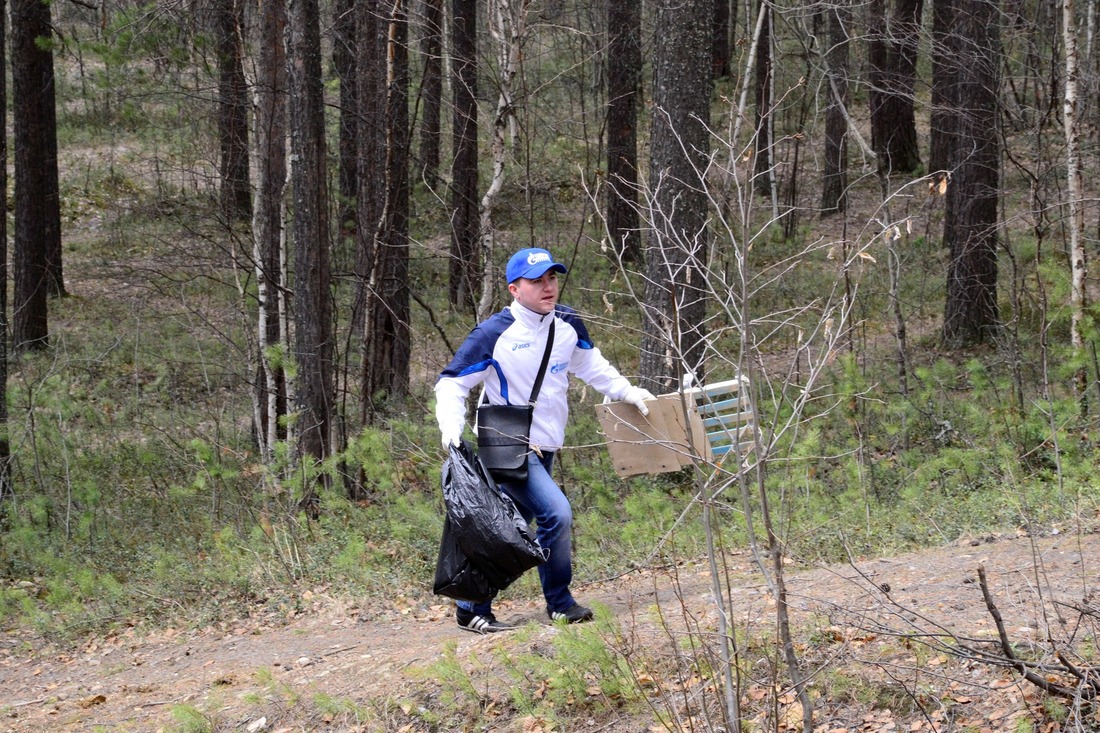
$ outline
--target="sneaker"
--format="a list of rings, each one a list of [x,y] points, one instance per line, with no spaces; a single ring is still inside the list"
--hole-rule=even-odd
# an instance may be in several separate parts
[[[456,618],[459,627],[464,630],[479,634],[493,633],[515,629],[515,627],[497,620],[493,614],[479,615],[461,608],[456,608]]]
[[[547,609],[548,616],[552,622],[563,621],[570,624],[587,622],[593,619],[593,612],[588,608],[575,603],[571,607],[564,611],[553,611]]]

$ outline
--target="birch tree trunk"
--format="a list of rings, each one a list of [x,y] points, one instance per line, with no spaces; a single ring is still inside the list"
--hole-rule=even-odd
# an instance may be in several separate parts
[[[1069,245],[1071,265],[1071,343],[1075,352],[1080,355],[1084,347],[1083,328],[1088,301],[1085,287],[1087,272],[1087,257],[1084,245],[1084,216],[1082,196],[1082,178],[1080,168],[1081,143],[1078,128],[1078,92],[1079,70],[1078,39],[1074,0],[1062,0],[1062,25],[1065,60],[1065,78],[1063,108],[1063,120],[1066,144],[1067,181],[1069,221]],[[1086,378],[1084,370],[1080,369],[1075,375],[1078,399],[1085,400]]]

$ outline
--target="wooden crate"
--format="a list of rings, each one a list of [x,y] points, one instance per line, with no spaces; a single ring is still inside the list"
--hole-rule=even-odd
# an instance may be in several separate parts
[[[692,399],[701,418],[705,434],[708,458],[713,461],[723,461],[730,455],[742,458],[752,451],[754,444],[754,434],[755,426],[748,389],[748,381],[741,378],[726,381],[685,390],[685,395]]]
[[[597,415],[608,442],[608,448],[616,473],[622,477],[676,471],[697,461],[721,462],[733,456],[742,458],[752,450],[754,425],[745,380],[736,379],[662,395],[647,403],[650,415],[644,416],[632,405],[620,402],[597,405]]]
[[[620,402],[597,404],[597,416],[604,434],[608,439],[608,447],[616,473],[622,477],[675,471],[692,464],[699,451],[705,449],[702,421],[697,411],[690,404],[685,416],[681,394],[671,393],[646,402],[650,414],[644,416],[632,405]]]

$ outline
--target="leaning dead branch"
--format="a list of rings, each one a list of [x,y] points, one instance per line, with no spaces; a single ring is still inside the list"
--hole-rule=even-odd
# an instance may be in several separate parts
[[[980,586],[987,610],[995,623],[1002,654],[1023,677],[1027,681],[1049,694],[1072,700],[1078,699],[1095,700],[1100,689],[1097,679],[1100,669],[1092,667],[1083,670],[1068,662],[1064,654],[1059,650],[1056,655],[1062,665],[1045,665],[1037,666],[1029,664],[1016,655],[999,610],[990,592],[984,566],[979,566],[978,571]],[[1050,677],[1051,673],[1076,679],[1078,683],[1075,688],[1053,682]],[[1040,674],[1040,670],[1047,674]]]
[[[851,557],[849,567],[856,575],[844,578],[862,591],[863,608],[852,598],[812,599],[819,606],[831,606],[837,613],[846,617],[846,625],[879,636],[897,637],[907,645],[918,644],[934,652],[989,667],[1010,670],[1046,694],[1069,701],[1074,707],[1089,706],[1095,710],[1100,699],[1100,665],[1082,663],[1075,655],[1073,635],[1058,639],[1048,633],[1045,640],[1049,652],[1038,659],[1021,656],[1021,644],[1010,639],[1008,627],[991,591],[985,568],[979,567],[976,579],[963,581],[975,585],[979,589],[985,609],[995,626],[993,637],[966,635],[913,604],[905,604],[887,582],[860,568]],[[1049,598],[1059,609],[1059,619],[1065,629],[1079,628],[1100,617],[1100,611],[1089,595],[1082,603]],[[889,664],[866,660],[889,674]],[[1076,611],[1078,619],[1064,618],[1073,615],[1069,611]]]

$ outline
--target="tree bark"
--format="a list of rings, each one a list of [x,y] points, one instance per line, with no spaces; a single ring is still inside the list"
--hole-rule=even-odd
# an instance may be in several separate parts
[[[9,414],[7,402],[8,368],[8,336],[9,332],[8,309],[8,199],[5,195],[0,202],[0,284],[0,340],[0,530],[4,529],[6,500],[14,497],[14,486],[12,482],[10,441],[9,434]],[[7,123],[8,94],[6,74],[0,74],[0,132],[0,176],[0,191],[8,191],[8,152]],[[7,10],[4,1],[0,0],[0,59],[7,59]]]
[[[919,148],[916,129],[914,93],[918,43],[923,0],[896,0],[893,16],[888,24],[886,16],[886,0],[872,0],[869,6],[870,40],[868,54],[868,62],[870,69],[870,91],[869,98],[873,146],[876,153],[880,170],[884,172],[913,172],[920,166]]]
[[[712,74],[715,79],[727,77],[730,73],[730,45],[731,23],[730,0],[714,0],[713,29],[713,63]],[[639,4],[631,3],[623,3],[633,7],[636,11],[640,11]],[[610,6],[618,4],[611,1]]]
[[[288,45],[291,157],[291,183],[293,194],[293,227],[295,258],[295,357],[298,367],[295,395],[297,400],[298,415],[296,425],[299,460],[317,465],[330,455],[333,400],[333,327],[325,165],[326,159],[319,12],[316,0],[290,0],[288,17],[289,35]],[[301,507],[313,516],[319,511],[318,482],[328,482],[322,475],[302,488]]]
[[[637,110],[641,84],[641,21],[640,2],[608,2],[608,99],[607,122],[607,225],[612,245],[624,262],[639,263],[643,260],[637,207],[638,163],[637,140]]]
[[[256,46],[258,50],[255,90],[255,134],[257,186],[253,218],[254,255],[257,273],[259,374],[257,379],[256,426],[261,452],[269,462],[273,457],[276,443],[286,437],[286,430],[280,419],[287,414],[288,398],[285,370],[270,351],[287,345],[286,335],[284,205],[286,170],[287,67],[284,41],[287,21],[285,0],[268,0],[261,8]]]
[[[527,26],[527,0],[514,3],[509,0],[488,0],[489,34],[495,41],[495,51],[498,61],[495,85],[499,92],[491,126],[490,147],[492,163],[492,177],[479,205],[480,258],[482,258],[481,291],[477,309],[477,319],[480,323],[491,315],[497,274],[492,266],[496,240],[496,230],[493,219],[497,201],[504,185],[509,157],[507,149],[516,147],[517,129],[516,110],[517,106],[513,92],[513,82],[520,69]]]
[[[955,115],[951,107],[951,90],[955,83],[955,76],[958,72],[958,60],[952,58],[950,37],[956,10],[956,0],[932,0],[932,43],[931,47],[932,73],[930,125],[930,144],[928,170],[933,175],[944,176],[950,164],[950,157],[953,146],[954,124]]]
[[[56,243],[59,252],[60,219],[58,205],[54,83],[52,53],[39,44],[39,39],[51,39],[49,5],[38,0],[15,0],[11,7],[12,39],[12,70],[14,105],[13,123],[15,154],[14,166],[15,180],[14,294],[13,347],[16,352],[47,348],[49,340],[47,296],[58,290],[53,260],[60,266],[60,254],[52,254]]]
[[[40,58],[40,86],[32,92],[38,96],[40,105],[39,134],[41,142],[41,158],[39,162],[45,182],[43,208],[44,219],[41,224],[46,250],[46,281],[48,296],[61,297],[67,294],[64,278],[59,185],[56,97],[55,77],[52,48],[54,44],[51,11],[52,3],[43,2],[44,9],[36,8],[35,13],[39,27],[38,37],[42,41],[35,41],[36,51]]]
[[[653,210],[648,213],[652,225],[647,239],[646,264],[645,317],[640,368],[643,384],[655,392],[668,391],[685,372],[701,376],[705,346],[705,292],[702,287],[709,244],[707,227],[708,201],[704,188],[710,148],[709,114],[711,94],[711,32],[712,0],[660,0],[657,10],[651,153]]]
[[[769,0],[760,0],[760,11],[764,16],[758,43],[755,73],[755,85],[756,115],[753,175],[754,189],[760,196],[769,196],[773,193],[774,171],[772,167],[773,117],[771,109],[773,76],[772,71],[773,58],[772,37],[774,15]]]
[[[357,217],[355,280],[351,318],[352,332],[358,339],[359,419],[364,426],[372,422],[374,405],[371,382],[374,368],[373,335],[375,310],[385,305],[380,300],[378,277],[379,263],[385,261],[387,189],[387,102],[388,47],[387,32],[387,0],[363,0],[354,5],[356,14],[357,96],[360,102],[357,148]],[[367,497],[365,471],[360,465],[357,478],[348,486],[350,498],[361,499]]]
[[[439,172],[441,152],[441,120],[443,85],[442,63],[443,17],[443,0],[423,0],[424,15],[420,48],[424,66],[421,87],[422,110],[419,146],[419,174],[429,187],[435,188]]]
[[[847,139],[848,121],[845,111],[848,103],[848,82],[849,52],[848,37],[846,28],[850,14],[846,6],[841,4],[826,9],[826,49],[825,53],[828,103],[825,114],[825,140],[823,160],[823,182],[821,206],[821,216],[845,211],[847,206],[847,191],[848,151]]]
[[[476,0],[452,0],[452,27],[453,149],[451,207],[452,223],[450,261],[449,297],[452,306],[474,310],[480,290],[481,261],[478,251],[479,238],[477,67],[477,5]]]
[[[959,70],[950,97],[956,113],[956,129],[950,167],[952,172],[945,209],[944,244],[950,254],[943,334],[945,344],[956,349],[989,341],[999,321],[997,305],[997,206],[999,198],[1000,159],[997,110],[1000,64],[997,0],[960,0],[950,39]]]
[[[356,13],[354,0],[335,0],[333,10],[333,67],[339,82],[338,185],[338,198],[336,207],[338,240],[338,251],[343,253],[348,245],[354,245],[357,229],[357,212],[356,203],[358,192],[357,174],[358,158],[357,152],[359,119],[362,115],[357,96]]]
[[[354,333],[365,340],[372,298],[371,283],[383,225],[386,196],[386,102],[387,48],[383,4],[386,0],[364,0],[355,5],[357,36],[357,96],[361,103],[358,110],[359,119],[356,151],[357,161],[357,217],[355,287],[351,320]],[[367,352],[363,350],[362,357],[367,360]]]
[[[220,202],[223,219],[229,224],[251,218],[252,197],[249,166],[249,134],[248,125],[249,103],[243,63],[243,19],[244,9],[242,0],[220,0],[217,5],[217,57],[219,68],[219,89],[218,126],[220,149],[220,177],[221,181]]]
[[[409,191],[408,158],[409,134],[408,89],[409,81],[407,51],[408,23],[404,0],[387,0],[386,40],[388,64],[385,68],[385,187],[386,197],[371,282],[364,364],[363,399],[369,413],[379,408],[378,400],[400,399],[408,393],[411,349],[409,323],[410,316],[409,267]]]
[[[1062,0],[1063,15],[1062,20],[1063,43],[1065,58],[1065,82],[1063,104],[1063,121],[1066,145],[1067,180],[1071,282],[1071,344],[1078,357],[1084,357],[1084,331],[1088,299],[1086,288],[1087,270],[1087,256],[1085,248],[1083,185],[1081,170],[1081,143],[1078,128],[1078,102],[1079,60],[1077,23],[1074,0]],[[1084,369],[1079,369],[1075,375],[1075,384],[1079,399],[1084,399],[1087,385]]]

